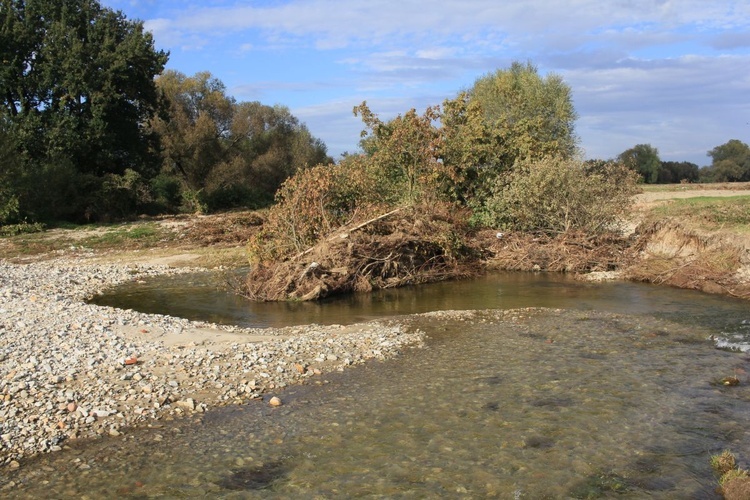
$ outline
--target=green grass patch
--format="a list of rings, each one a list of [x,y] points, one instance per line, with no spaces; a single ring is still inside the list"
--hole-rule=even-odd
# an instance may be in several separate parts
[[[123,245],[127,247],[133,247],[134,243],[139,247],[150,247],[154,246],[164,239],[164,235],[155,224],[150,224],[136,225],[116,226],[108,228],[103,232],[98,232],[94,235],[85,237],[78,242],[80,246],[95,248],[109,248]]]
[[[137,223],[104,225],[99,224],[85,225],[66,225],[62,227],[57,225],[51,229],[37,232],[27,231],[4,234],[0,233],[4,237],[0,246],[0,258],[12,258],[20,256],[30,256],[77,249],[104,250],[116,249],[125,251],[146,248],[152,248],[171,241],[175,238],[175,234],[153,222],[141,222]]]
[[[728,197],[698,197],[672,200],[668,203],[653,208],[653,213],[660,216],[684,218],[698,223],[703,226],[715,227],[721,226],[750,232],[750,196],[732,196]]]

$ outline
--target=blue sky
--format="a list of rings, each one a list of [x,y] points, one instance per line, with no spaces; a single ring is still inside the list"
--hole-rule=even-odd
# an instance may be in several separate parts
[[[370,0],[279,0],[245,1],[100,0],[103,5],[123,11],[128,18],[142,20],[155,37],[157,47],[171,52],[168,68],[191,75],[199,71],[211,71],[237,100],[286,105],[327,147],[335,159],[344,151],[356,151],[362,124],[352,113],[352,108],[364,100],[382,118],[440,103],[472,85],[479,76],[508,66],[515,60],[533,62],[542,73],[556,72],[571,86],[579,118],[575,127],[586,158],[611,158],[637,144],[648,143],[658,149],[662,160],[691,161],[701,166],[711,163],[707,151],[734,138],[750,144],[750,0],[464,0],[460,1]]]

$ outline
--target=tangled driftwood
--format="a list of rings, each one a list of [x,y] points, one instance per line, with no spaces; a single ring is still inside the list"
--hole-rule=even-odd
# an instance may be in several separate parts
[[[318,244],[282,262],[262,263],[255,266],[248,275],[243,292],[246,297],[258,301],[299,300],[315,300],[342,293],[366,291],[439,281],[472,275],[475,271],[472,258],[466,258],[472,251],[464,245],[463,234],[456,233],[454,221],[444,219],[438,214],[426,214],[414,209],[397,209],[372,219],[347,227],[340,228],[321,240]]]

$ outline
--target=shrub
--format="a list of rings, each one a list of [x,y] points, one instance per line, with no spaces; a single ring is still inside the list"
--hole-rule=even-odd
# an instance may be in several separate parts
[[[615,229],[632,204],[632,195],[637,192],[637,174],[620,165],[612,163],[600,165],[595,169],[587,169],[581,161],[547,157],[539,161],[518,163],[514,169],[502,176],[493,187],[491,196],[476,210],[474,219],[478,224],[511,230],[544,232],[548,234],[563,233],[575,230],[596,234]]]
[[[282,185],[277,194],[277,204],[271,208],[263,230],[251,247],[251,252],[257,260],[274,260],[305,249],[313,245],[318,239],[334,229],[351,221],[358,217],[365,217],[376,210],[378,197],[375,195],[377,182],[367,171],[359,166],[356,157],[338,165],[320,165],[299,171]]]

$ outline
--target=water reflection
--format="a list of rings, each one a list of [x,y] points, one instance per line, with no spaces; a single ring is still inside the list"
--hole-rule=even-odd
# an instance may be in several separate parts
[[[382,317],[442,310],[510,309],[524,307],[543,307],[614,312],[632,314],[657,314],[677,320],[688,318],[692,322],[698,321],[720,329],[725,327],[739,330],[743,319],[750,321],[750,313],[738,322],[721,325],[721,317],[726,313],[735,322],[738,310],[748,309],[746,301],[690,291],[629,282],[591,283],[577,280],[565,275],[552,273],[496,273],[473,280],[440,283],[353,295],[314,302],[252,303],[221,288],[226,281],[226,275],[204,273],[154,278],[143,282],[125,284],[91,300],[98,304],[228,324],[235,324],[250,327],[275,327],[315,323],[322,324],[349,324]]]

